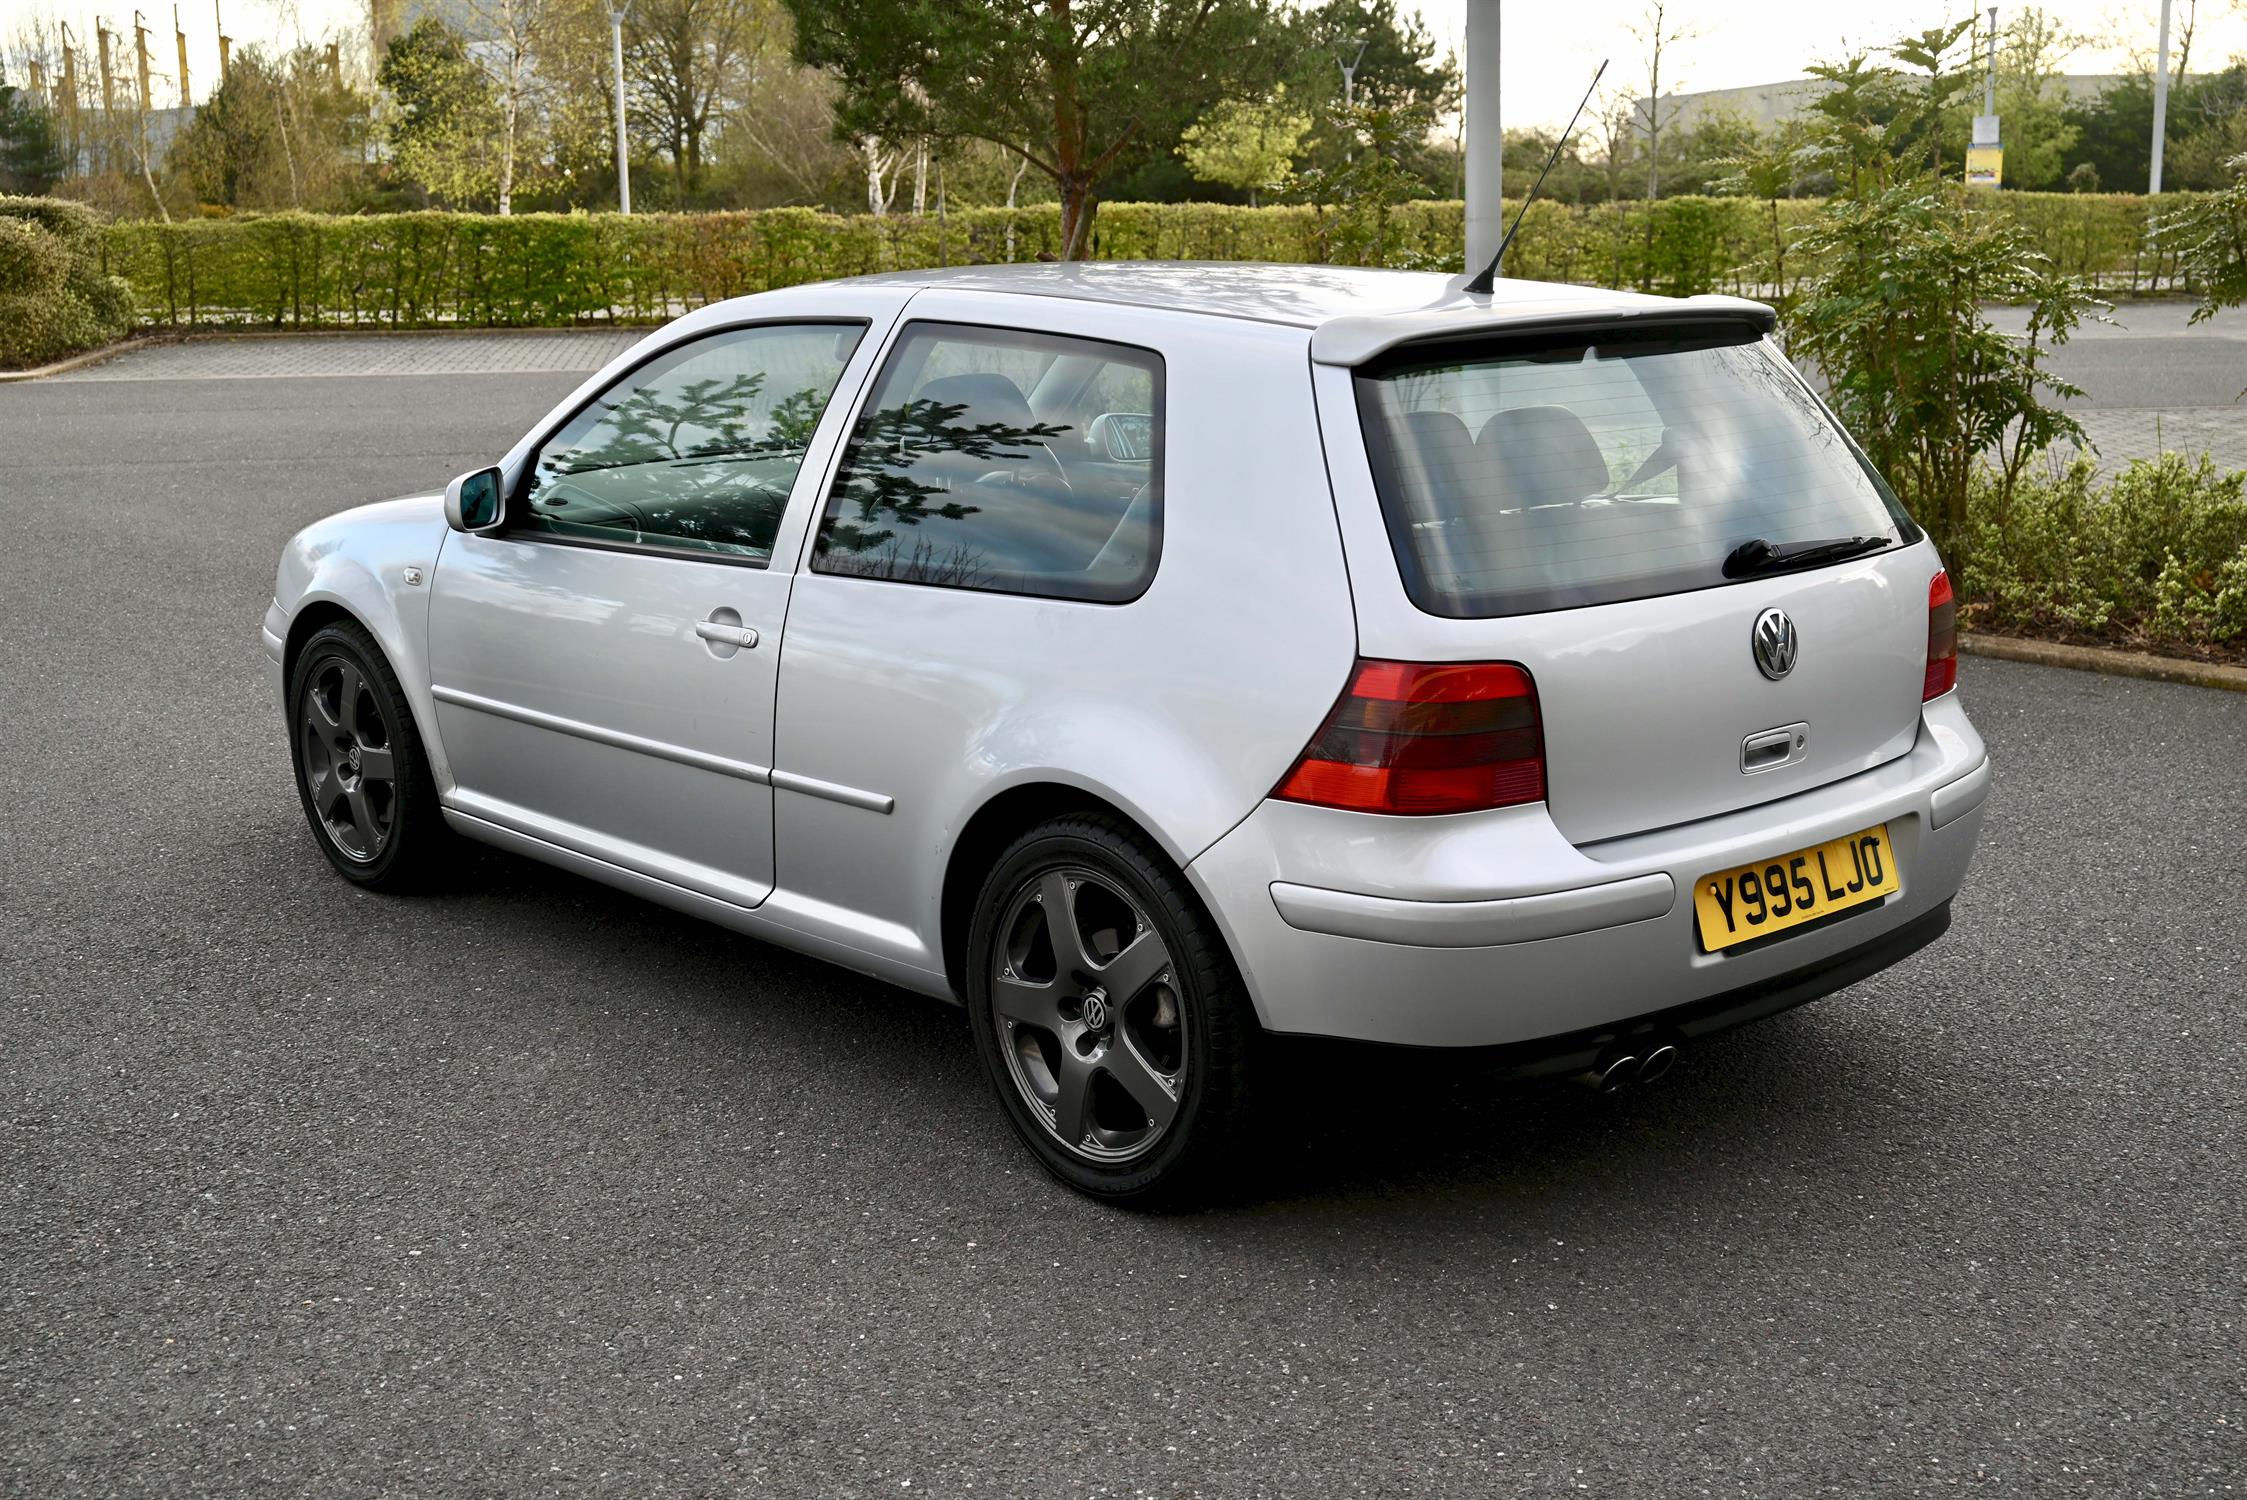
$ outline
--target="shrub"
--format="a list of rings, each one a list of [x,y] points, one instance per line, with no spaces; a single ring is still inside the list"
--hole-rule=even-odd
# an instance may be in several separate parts
[[[72,256],[63,241],[35,224],[9,218],[0,218],[0,296],[50,292],[59,287],[68,274]]]
[[[115,340],[133,326],[134,310],[128,286],[101,271],[102,235],[100,218],[82,205],[48,198],[0,196],[0,368],[34,366]]]
[[[590,322],[658,322],[703,302],[799,283],[882,270],[1036,259],[1060,249],[1057,205],[877,218],[792,209],[704,214],[530,214],[507,217],[433,212],[359,216],[249,215],[174,223],[117,223],[100,232],[105,268],[127,278],[148,320],[174,326],[250,324],[272,327],[564,326]],[[1805,270],[1791,244],[1819,215],[1818,201],[1679,197],[1573,207],[1546,199],[1531,210],[1507,256],[1512,276],[1683,294],[1714,291],[1770,296],[1779,292],[1773,214],[1791,278]],[[1114,203],[1101,206],[1093,248],[1096,258],[1319,262],[1334,242],[1332,207]],[[2060,271],[2132,291],[2175,282],[2178,254],[2144,248],[2147,200],[2126,195],[2003,193],[1974,199],[1976,213],[2005,219]],[[1463,254],[1462,206],[1455,202],[1405,202],[1388,209],[1375,257],[1388,264],[1460,266]],[[44,204],[71,236],[93,236],[95,220],[76,204],[19,199]]]
[[[1988,471],[1975,488],[1971,506],[1976,566],[1963,617],[1977,627],[2085,637],[2125,645],[2206,650],[2247,644],[2247,472],[2223,472],[2207,457],[2168,453],[2155,460],[2137,460],[2102,485],[2089,458],[2080,458],[2065,468],[2025,474],[2010,490]]]
[[[2247,304],[2247,154],[2230,161],[2235,181],[2222,191],[2199,196],[2175,212],[2155,219],[2151,239],[2177,258],[2203,299],[2190,321],[2201,322],[2221,309]]]

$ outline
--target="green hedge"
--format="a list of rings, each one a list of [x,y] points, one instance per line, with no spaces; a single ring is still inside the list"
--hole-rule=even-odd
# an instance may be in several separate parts
[[[31,367],[111,342],[129,330],[135,320],[126,283],[104,273],[102,220],[84,205],[48,198],[0,196],[0,368]]]
[[[2139,459],[2103,482],[2087,457],[2056,473],[2032,470],[2011,494],[1989,473],[1970,498],[1972,586],[1962,619],[1977,628],[2195,654],[2237,657],[2247,650],[2247,472],[2221,470],[2205,455],[2164,454],[2157,459]]]
[[[660,321],[694,305],[780,286],[880,270],[1032,259],[1059,249],[1058,209],[1050,206],[876,219],[797,209],[690,215],[477,215],[436,213],[335,217],[295,214],[109,226],[101,242],[106,268],[129,282],[148,321],[173,326],[244,324],[280,328],[348,326],[533,326]],[[1715,290],[1767,295],[1786,290],[1776,284],[1770,204],[1747,199],[1684,197],[1577,207],[1541,202],[1529,216],[1509,256],[1509,272],[1519,276],[1683,294]],[[1114,203],[1100,208],[1094,250],[1101,259],[1319,261],[1332,212],[1300,204],[1252,209],[1225,205]],[[2144,247],[2149,200],[2127,195],[2007,194],[1991,198],[1992,210],[2017,215],[2061,265],[2121,291],[2148,291],[2173,283],[2177,269]],[[1459,265],[1463,248],[1460,204],[1406,203],[1390,219],[1389,263]],[[1798,199],[1779,204],[1780,234],[1790,236],[1819,206]]]

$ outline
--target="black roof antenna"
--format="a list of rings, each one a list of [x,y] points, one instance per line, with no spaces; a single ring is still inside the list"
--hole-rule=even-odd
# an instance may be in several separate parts
[[[1527,211],[1541,189],[1543,182],[1572,135],[1577,121],[1604,73],[1609,60],[1603,59],[1566,129],[1559,138],[1488,265],[1463,287],[1466,292],[1485,295],[1492,294],[1495,276],[1505,251]],[[1502,159],[1503,144],[1502,139],[1498,144]]]

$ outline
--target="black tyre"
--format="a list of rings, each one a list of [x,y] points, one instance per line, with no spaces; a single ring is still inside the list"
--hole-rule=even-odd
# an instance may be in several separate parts
[[[1182,876],[1138,830],[1112,816],[1085,814],[1050,821],[1022,836],[999,858],[980,892],[970,936],[968,1009],[985,1068],[1017,1134],[1055,1177],[1089,1195],[1130,1206],[1167,1206],[1203,1196],[1218,1185],[1220,1168],[1246,1129],[1252,1056],[1260,1033],[1228,950]]]
[[[421,883],[449,840],[424,751],[397,677],[372,637],[355,622],[337,621],[321,628],[304,645],[291,672],[289,729],[299,797],[317,842],[337,871],[353,883],[376,890],[404,890]]]

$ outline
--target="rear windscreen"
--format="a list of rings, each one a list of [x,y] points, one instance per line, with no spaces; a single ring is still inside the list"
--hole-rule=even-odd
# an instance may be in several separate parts
[[[1357,393],[1376,482],[1410,598],[1426,612],[1453,617],[1489,617],[1619,601],[1722,585],[1727,557],[1758,539],[1775,548],[1852,537],[1915,541],[1917,533],[1894,498],[1782,357],[1756,331],[1743,326],[1576,334],[1430,353],[1414,350],[1358,374]]]

